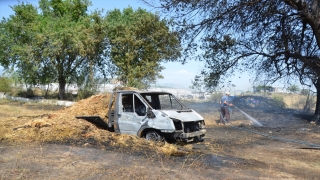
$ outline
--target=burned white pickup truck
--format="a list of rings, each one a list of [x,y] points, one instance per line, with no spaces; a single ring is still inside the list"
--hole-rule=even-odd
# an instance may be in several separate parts
[[[164,140],[171,141],[175,140],[190,141],[202,141],[206,133],[204,118],[192,109],[189,109],[185,106],[173,95],[167,92],[146,91],[124,90],[118,90],[113,92],[110,98],[109,109],[106,123],[100,116],[77,116],[76,118],[85,119],[94,123],[106,126],[110,130],[118,133],[136,135],[140,137],[144,137],[148,140],[160,141]]]

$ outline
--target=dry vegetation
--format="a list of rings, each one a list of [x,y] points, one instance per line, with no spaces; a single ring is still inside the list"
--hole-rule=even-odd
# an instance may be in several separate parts
[[[0,107],[5,114],[1,114],[3,118],[0,122],[0,138],[2,143],[15,144],[29,142],[52,143],[58,143],[76,145],[81,145],[89,147],[110,148],[129,148],[134,151],[150,151],[169,155],[179,153],[178,148],[170,144],[165,144],[160,146],[152,142],[134,136],[118,134],[101,129],[87,121],[75,118],[75,116],[86,115],[98,115],[101,117],[106,117],[108,109],[109,99],[110,94],[103,94],[94,96],[76,103],[70,107],[63,107],[48,105],[16,102],[5,100],[0,100]]]
[[[294,94],[289,94],[281,93],[283,94],[279,94],[283,97],[285,103],[286,103],[288,108],[296,109],[301,110],[303,110],[304,106],[306,105],[307,97],[306,95]],[[314,95],[312,98],[311,96],[308,103],[310,103],[310,110],[314,111],[315,110],[315,106],[316,98]]]
[[[135,136],[121,135],[101,129],[84,120],[76,119],[75,116],[82,115],[98,115],[102,117],[106,117],[109,101],[109,94],[94,96],[76,103],[70,107],[62,107],[51,105],[9,101],[4,99],[0,100],[0,143],[0,179],[127,179],[316,179],[320,176],[319,149],[301,149],[309,146],[279,141],[235,128],[217,125],[219,118],[218,103],[206,102],[197,103],[186,102],[187,106],[197,110],[206,120],[207,134],[204,142],[185,144],[180,143],[174,144],[163,143],[157,144]],[[231,125],[270,135],[299,140],[316,144],[320,142],[320,128],[309,121],[303,116],[298,116],[290,111],[283,112],[275,110],[271,113],[249,108],[246,112],[265,125],[265,127],[259,128],[250,125],[250,121],[238,111],[234,111],[231,116]]]

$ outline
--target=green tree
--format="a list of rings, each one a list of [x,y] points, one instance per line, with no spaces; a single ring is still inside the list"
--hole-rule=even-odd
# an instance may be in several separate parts
[[[296,93],[300,90],[298,86],[294,84],[290,86],[287,88],[288,91],[292,93]]]
[[[6,19],[3,19],[0,25],[0,48],[4,50],[0,52],[0,61],[1,65],[17,70],[19,77],[29,84],[47,84],[53,82],[59,82],[59,99],[65,99],[65,88],[67,83],[76,82],[84,76],[93,75],[96,70],[100,70],[105,75],[108,73],[106,63],[104,52],[107,46],[105,26],[103,18],[98,10],[91,14],[87,14],[87,7],[92,4],[87,0],[39,0],[40,11],[35,7],[27,3],[22,3],[13,7],[15,14]]]
[[[269,92],[273,90],[273,87],[272,86],[264,85],[259,85],[256,87],[256,91],[259,92],[263,91],[264,92],[269,91]]]
[[[169,61],[177,61],[180,56],[181,47],[179,39],[178,33],[170,30],[168,26],[169,22],[163,19],[161,20],[159,16],[140,8],[134,11],[130,6],[122,11],[116,9],[107,13],[106,17],[108,25],[107,27],[108,31],[108,38],[110,45],[110,56],[114,64],[117,68],[117,76],[125,85],[140,88],[146,88],[152,82],[158,78],[162,78],[161,72],[164,68],[161,63]]]
[[[282,78],[287,78],[298,77],[301,83],[305,85],[313,84],[317,90],[317,100],[315,114],[316,119],[320,120],[320,68],[319,61],[320,53],[319,49],[320,45],[320,12],[320,5],[319,1],[304,0],[261,0],[257,1],[253,0],[236,0],[232,1],[218,0],[210,1],[160,0],[156,1],[152,0],[143,0],[148,4],[153,6],[162,8],[163,12],[168,14],[172,17],[177,19],[176,27],[181,33],[182,38],[188,45],[186,51],[192,53],[196,50],[202,49],[202,53],[197,57],[201,60],[205,61],[206,67],[202,70],[202,75],[206,77],[208,88],[214,88],[219,82],[221,78],[230,76],[237,70],[241,72],[246,71],[257,74],[259,76],[265,75],[270,84]]]

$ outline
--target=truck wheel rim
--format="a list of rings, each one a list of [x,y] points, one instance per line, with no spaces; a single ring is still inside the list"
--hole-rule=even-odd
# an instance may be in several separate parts
[[[148,140],[157,141],[161,141],[162,137],[156,132],[155,131],[151,131],[146,134],[146,139]]]

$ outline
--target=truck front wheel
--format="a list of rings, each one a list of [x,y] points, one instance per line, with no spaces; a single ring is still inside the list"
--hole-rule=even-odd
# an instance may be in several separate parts
[[[146,140],[157,141],[163,141],[164,139],[160,132],[153,130],[149,130],[146,134],[145,136]]]

